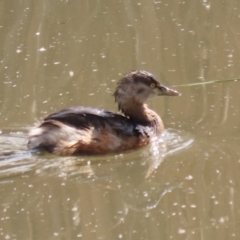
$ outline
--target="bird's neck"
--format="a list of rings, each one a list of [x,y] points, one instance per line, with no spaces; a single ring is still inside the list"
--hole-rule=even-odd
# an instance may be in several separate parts
[[[147,105],[145,104],[132,101],[128,101],[130,102],[127,104],[121,105],[123,104],[119,104],[119,108],[123,113],[126,116],[137,124],[139,124],[148,126],[152,126],[157,129],[155,130],[159,133],[162,132],[164,128],[163,125],[161,118],[153,110],[149,109]]]

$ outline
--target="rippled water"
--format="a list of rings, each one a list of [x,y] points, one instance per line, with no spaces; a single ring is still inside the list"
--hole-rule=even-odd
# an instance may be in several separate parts
[[[89,185],[93,192],[99,192],[99,197],[102,198],[106,192],[115,192],[120,198],[117,214],[109,226],[114,231],[119,228],[128,216],[131,211],[147,213],[158,206],[164,196],[174,190],[181,187],[182,183],[177,181],[161,182],[154,180],[157,170],[165,160],[165,157],[169,154],[175,154],[179,151],[191,146],[193,139],[187,134],[172,130],[167,130],[163,139],[158,142],[154,142],[149,146],[139,150],[127,153],[115,155],[92,157],[59,157],[49,154],[36,154],[25,150],[26,144],[26,134],[22,132],[11,132],[11,134],[2,134],[0,140],[2,144],[0,163],[0,184],[6,186],[1,189],[1,201],[4,203],[6,215],[2,218],[6,223],[12,214],[10,209],[16,208],[20,203],[22,213],[29,213],[29,211],[34,211],[36,215],[39,210],[40,218],[41,214],[48,215],[49,221],[53,218],[39,207],[47,200],[51,202],[52,196],[55,200],[54,188],[68,192],[74,186],[79,190],[84,191],[84,185]],[[73,224],[77,226],[81,223],[81,208],[77,199],[73,200],[71,195],[69,195],[70,210],[72,213]],[[22,217],[22,221],[33,221],[33,213],[31,213],[28,218]],[[15,189],[11,194],[5,195],[10,189]],[[37,212],[33,209],[35,204],[38,204]],[[56,231],[56,236],[63,235]],[[46,192],[46,188],[51,190]],[[42,199],[39,194],[43,194]],[[53,209],[57,210],[55,205]],[[63,199],[65,199],[65,192]]]
[[[45,1],[17,1],[1,0],[0,5],[0,149],[0,239],[130,239],[137,240],[156,239],[223,240],[240,238],[239,223],[240,198],[239,191],[240,137],[239,82],[176,88],[182,95],[177,98],[152,98],[148,103],[162,118],[167,130],[164,137],[160,142],[132,152],[122,154],[93,157],[58,157],[48,154],[33,154],[26,150],[26,137],[29,128],[49,114],[64,108],[78,105],[102,108],[113,111],[117,109],[112,96],[117,82],[123,74],[133,69],[141,69],[151,72],[165,85],[170,86],[211,80],[239,78],[240,74],[239,35],[239,17],[240,5],[239,1],[144,1]]]
[[[15,132],[7,132],[0,134],[0,144],[1,148],[0,163],[0,174],[1,178],[9,177],[31,171],[35,172],[37,174],[56,174],[62,177],[70,178],[75,175],[92,175],[93,178],[109,175],[105,172],[102,173],[98,171],[94,174],[93,167],[102,164],[115,165],[117,166],[119,162],[127,162],[136,161],[146,162],[149,166],[149,171],[146,175],[151,174],[161,163],[166,155],[175,153],[185,149],[190,146],[194,141],[190,135],[179,131],[170,130],[165,131],[164,137],[160,139],[160,141],[153,143],[149,146],[140,150],[134,151],[127,153],[116,155],[112,155],[92,157],[57,157],[53,155],[45,153],[37,153],[26,150],[27,137],[27,133],[19,131]]]

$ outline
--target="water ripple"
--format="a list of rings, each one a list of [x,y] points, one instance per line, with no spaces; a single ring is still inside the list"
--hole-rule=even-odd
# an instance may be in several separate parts
[[[150,176],[153,171],[160,165],[166,155],[174,154],[191,146],[194,141],[193,137],[187,133],[169,129],[166,132],[164,137],[144,148],[126,153],[114,155],[110,155],[85,157],[59,157],[49,154],[33,154],[29,151],[26,150],[26,134],[23,132],[15,132],[7,134],[0,134],[0,178],[2,179],[32,171],[40,175],[44,174],[57,175],[61,177],[75,178],[77,176],[82,176],[81,180],[87,180],[95,178],[103,178],[112,173],[114,168],[118,168],[121,162],[125,162],[125,164],[135,164],[148,166],[146,168],[145,177]],[[104,167],[98,168],[103,165],[107,165]]]

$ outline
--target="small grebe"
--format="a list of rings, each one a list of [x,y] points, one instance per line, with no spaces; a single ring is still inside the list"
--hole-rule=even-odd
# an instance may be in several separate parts
[[[144,103],[148,98],[159,95],[178,96],[178,92],[161,85],[151,73],[139,70],[137,71],[132,71],[124,76],[119,82],[114,94],[115,100],[118,104],[118,108],[124,115],[119,114],[103,110],[83,107],[74,107],[62,110],[52,114],[45,118],[43,123],[37,128],[32,130],[29,135],[28,146],[29,149],[37,149],[64,156],[71,155],[85,155],[98,154],[117,153],[141,147],[149,143],[152,138],[159,135],[163,132],[164,128],[162,121],[158,115],[147,107]]]

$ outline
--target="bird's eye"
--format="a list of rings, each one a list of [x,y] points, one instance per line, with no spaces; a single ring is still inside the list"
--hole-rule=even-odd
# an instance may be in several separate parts
[[[153,90],[156,86],[155,83],[151,83],[150,86]]]

